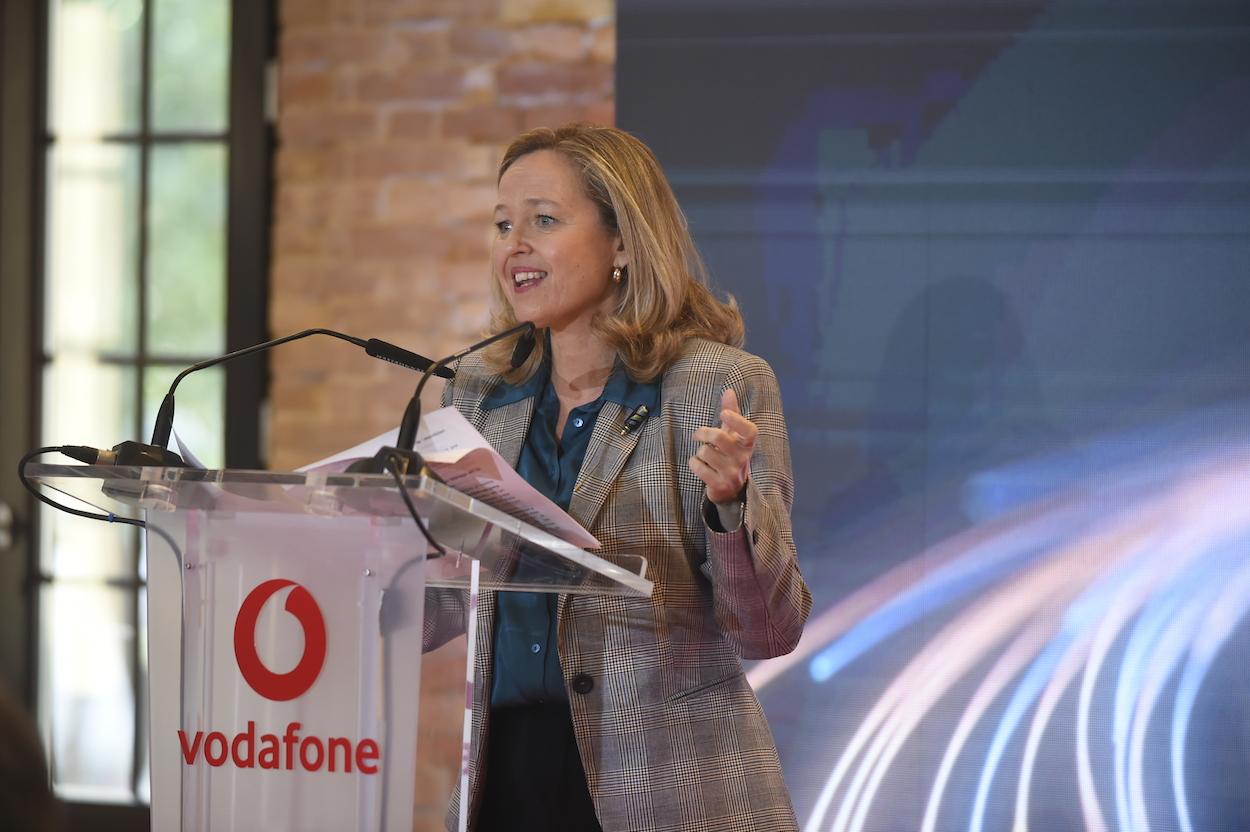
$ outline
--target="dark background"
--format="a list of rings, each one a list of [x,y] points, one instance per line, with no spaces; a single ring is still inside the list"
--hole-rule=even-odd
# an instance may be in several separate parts
[[[847,796],[843,779],[821,815],[816,806],[840,760],[853,760],[848,778],[867,764],[851,738],[871,729],[870,710],[897,681],[904,705],[930,701],[904,677],[908,665],[936,654],[939,667],[973,656],[907,733],[862,818],[865,830],[916,830],[957,724],[1013,639],[1039,625],[1054,629],[977,719],[946,780],[935,829],[972,829],[976,788],[998,759],[982,817],[985,829],[1009,828],[1024,767],[1026,737],[1040,701],[1030,687],[1060,679],[1053,657],[1107,626],[1115,636],[1101,665],[1086,656],[1049,719],[1030,770],[1028,819],[1040,830],[1083,828],[1092,794],[1109,828],[1139,828],[1130,781],[1138,779],[1151,829],[1181,829],[1185,810],[1197,829],[1250,829],[1247,711],[1250,588],[1236,582],[1250,558],[1250,525],[1190,507],[1160,523],[1160,507],[1207,465],[1233,471],[1195,486],[1216,507],[1250,501],[1250,9],[1243,3],[955,2],[684,2],[619,0],[618,124],[648,141],[666,167],[718,286],[736,296],[747,316],[749,349],[771,361],[783,386],[798,488],[794,519],[801,562],[817,601],[812,621],[840,619],[856,592],[891,586],[833,630],[810,627],[799,653],[765,680],[752,670],[778,739],[801,824],[830,829]],[[1036,590],[1052,603],[975,648],[977,604],[1028,589],[1045,563],[1057,563],[1076,546],[1089,547],[1057,588]],[[1203,659],[1214,624],[1201,616],[1220,599],[1228,607],[1213,658]],[[1137,579],[1151,583],[1117,625],[1115,597]],[[1095,541],[1108,522],[1142,533],[1109,546]],[[1125,751],[1130,725],[1144,726],[1145,747],[1137,763]],[[1096,785],[1082,797],[1076,762],[1085,753]],[[946,562],[967,570],[968,583],[943,578]],[[1185,728],[1179,783],[1171,756]],[[1019,697],[1024,722],[1011,723],[1013,697]],[[957,628],[944,654],[939,630]]]

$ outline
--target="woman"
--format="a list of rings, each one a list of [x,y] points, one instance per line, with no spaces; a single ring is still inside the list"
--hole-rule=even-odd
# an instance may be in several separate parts
[[[567,510],[603,542],[602,556],[645,555],[655,588],[651,598],[485,594],[480,613],[470,787],[471,828],[482,830],[784,830],[797,828],[771,735],[739,660],[773,657],[794,649],[811,606],[810,595],[798,569],[789,518],[793,490],[787,437],[776,380],[765,362],[740,350],[744,327],[736,306],[713,298],[683,216],[656,159],[638,139],[613,128],[575,126],[526,132],[510,145],[500,165],[492,258],[496,332],[532,320],[545,336],[524,366],[510,371],[511,342],[462,362],[444,394],[529,481]],[[464,629],[462,604],[427,603],[427,648]]]

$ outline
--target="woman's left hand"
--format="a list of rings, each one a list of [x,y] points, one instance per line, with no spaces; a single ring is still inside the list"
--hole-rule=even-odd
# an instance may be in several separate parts
[[[690,470],[705,483],[707,498],[714,503],[728,503],[739,499],[749,477],[749,465],[758,432],[756,425],[741,414],[735,392],[728,388],[721,397],[721,427],[700,427],[691,436],[702,445],[688,463]]]

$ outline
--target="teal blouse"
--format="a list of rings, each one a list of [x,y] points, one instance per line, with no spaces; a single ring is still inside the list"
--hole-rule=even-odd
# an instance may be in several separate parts
[[[530,397],[536,398],[532,419],[516,468],[521,476],[566,512],[598,416],[605,401],[621,404],[629,414],[644,405],[653,416],[659,404],[659,381],[640,383],[631,380],[619,359],[598,399],[571,410],[558,443],[554,432],[560,405],[550,379],[550,364],[546,361],[531,378],[517,387],[503,383],[483,400],[483,409],[492,409]],[[498,593],[495,620],[491,707],[568,702],[557,647],[556,618],[558,595],[554,593],[510,592]]]

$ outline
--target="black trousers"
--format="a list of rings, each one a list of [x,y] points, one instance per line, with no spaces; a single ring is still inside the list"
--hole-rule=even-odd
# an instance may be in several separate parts
[[[484,794],[476,826],[477,832],[524,832],[529,829],[547,832],[602,832],[594,811],[577,747],[568,704],[501,707],[491,711],[486,753],[487,759]]]

